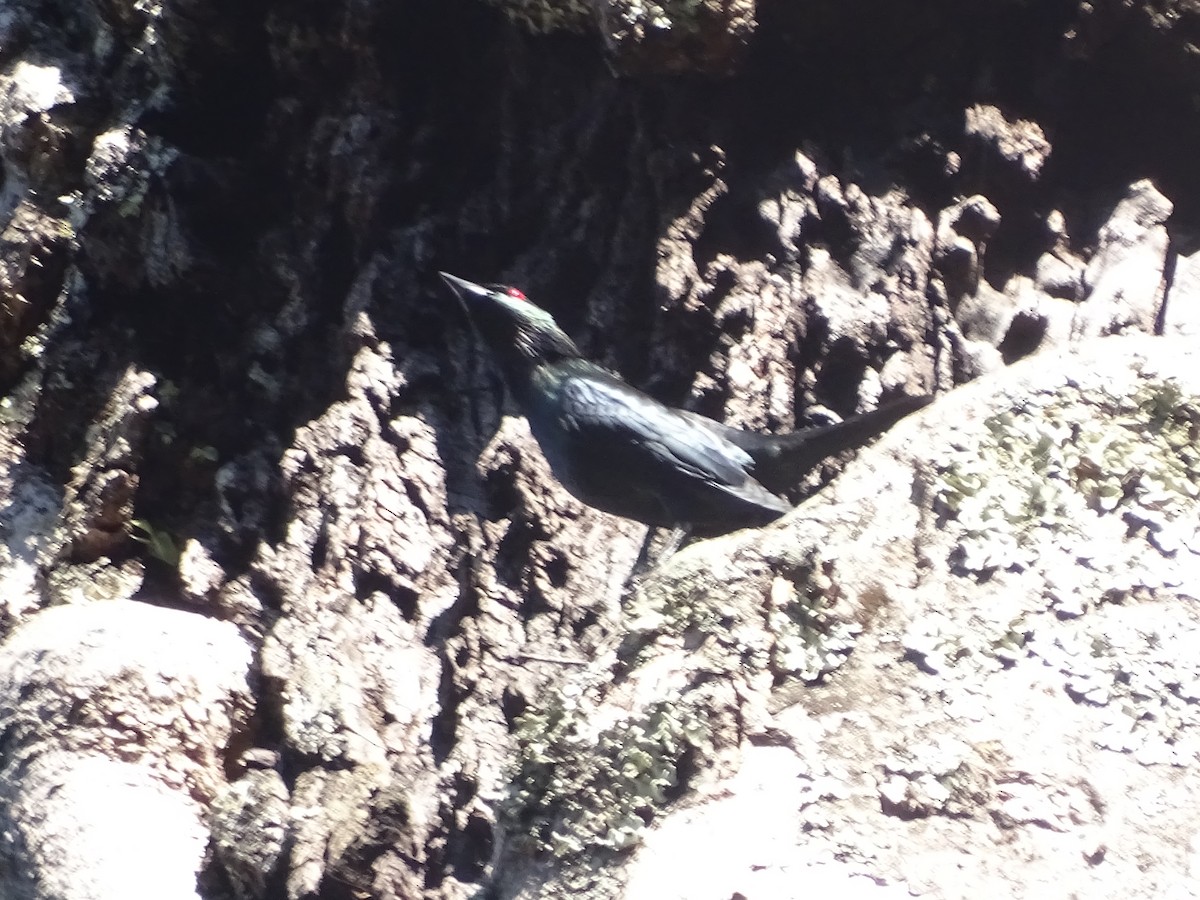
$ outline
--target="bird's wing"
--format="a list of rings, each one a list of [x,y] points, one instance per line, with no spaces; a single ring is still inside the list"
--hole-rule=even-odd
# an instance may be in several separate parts
[[[751,455],[728,440],[708,420],[671,409],[593,365],[578,361],[553,373],[540,390],[533,390],[525,413],[557,478],[578,498],[595,507],[649,524],[690,526],[711,532],[767,523],[790,509],[790,505],[759,484],[749,473],[754,465]]]
[[[638,464],[654,469],[666,465],[718,486],[740,488],[746,484],[753,461],[751,456],[708,426],[708,420],[674,410],[605,373],[595,373],[584,379],[569,379],[562,388],[561,410],[567,430],[579,440],[590,442],[596,453],[613,453],[612,463],[632,463],[633,459],[620,459],[628,453],[636,454]]]

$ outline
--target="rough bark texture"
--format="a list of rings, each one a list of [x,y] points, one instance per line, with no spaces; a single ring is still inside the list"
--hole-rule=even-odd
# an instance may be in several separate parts
[[[0,12],[0,653],[1,893],[17,897],[393,898],[789,896],[797,883],[853,892],[1002,895],[1160,896],[1188,877],[1197,806],[1198,474],[1200,289],[1199,5],[1195,2],[661,2],[577,0],[253,2],[12,0]],[[437,284],[436,270],[521,285],[596,359],[662,400],[750,428],[787,430],[824,408],[845,416],[901,392],[955,391],[861,456],[831,485],[775,527],[695,545],[635,580],[646,529],[580,506],[556,484],[457,306]],[[837,473],[828,465],[797,490],[806,497]]]

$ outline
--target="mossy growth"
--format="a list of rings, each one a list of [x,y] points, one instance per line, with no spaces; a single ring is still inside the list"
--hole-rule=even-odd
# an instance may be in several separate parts
[[[1131,395],[1084,396],[1079,388],[1069,388],[1052,397],[1032,399],[1021,408],[987,418],[986,435],[976,446],[959,447],[936,462],[938,475],[935,487],[938,510],[959,529],[955,563],[969,572],[1027,568],[1048,543],[1060,543],[1065,536],[1086,537],[1089,519],[1120,513],[1131,526],[1144,526],[1148,538],[1162,549],[1158,535],[1167,525],[1192,519],[1200,491],[1200,398],[1185,394],[1175,380],[1147,378]]]
[[[681,768],[709,743],[707,726],[689,705],[662,701],[597,733],[589,733],[587,712],[560,700],[543,709],[527,711],[517,722],[518,750],[508,797],[499,816],[515,845],[567,859],[599,850],[620,851],[638,845],[647,824],[681,781]]]
[[[627,668],[635,668],[654,656],[658,639],[666,635],[689,643],[707,671],[729,673],[740,679],[752,673],[769,670],[778,682],[795,679],[817,682],[846,662],[863,627],[847,615],[850,609],[839,587],[835,560],[824,559],[815,548],[801,562],[780,563],[780,571],[767,582],[764,596],[762,578],[742,575],[716,576],[706,565],[675,577],[668,588],[644,592],[628,610],[632,619],[617,656]]]
[[[145,545],[152,557],[172,567],[178,566],[181,554],[178,543],[166,530],[161,529],[144,519],[135,519],[130,521],[130,536],[133,540]]]

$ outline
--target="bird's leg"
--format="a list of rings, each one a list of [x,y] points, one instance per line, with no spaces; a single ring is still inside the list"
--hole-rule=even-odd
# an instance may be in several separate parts
[[[690,528],[684,525],[676,525],[671,531],[655,559],[655,566],[663,563],[690,542],[692,534]]]
[[[622,601],[631,597],[637,590],[642,579],[678,551],[691,537],[690,529],[678,525],[664,534],[664,529],[652,526],[647,531],[640,550],[627,578],[622,593]]]
[[[647,532],[638,555],[631,570],[627,583],[627,593],[631,593],[638,580],[670,558],[691,539],[691,530],[685,526],[677,526],[664,534],[664,528],[650,527]]]
[[[626,580],[625,594],[631,594],[633,588],[642,575],[650,569],[651,549],[657,536],[659,529],[651,526],[646,531],[637,556]]]

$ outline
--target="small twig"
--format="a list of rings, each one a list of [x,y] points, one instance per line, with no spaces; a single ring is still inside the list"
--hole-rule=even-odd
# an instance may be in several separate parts
[[[505,661],[516,662],[529,661],[550,663],[563,665],[586,666],[588,661],[584,660],[522,652],[504,657]]]

